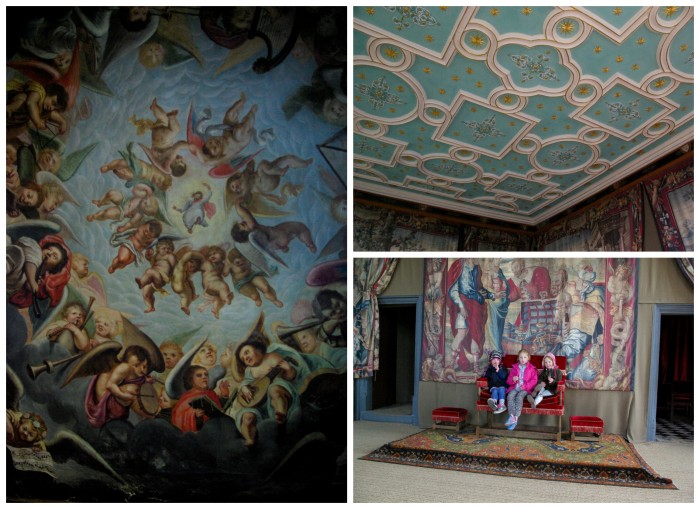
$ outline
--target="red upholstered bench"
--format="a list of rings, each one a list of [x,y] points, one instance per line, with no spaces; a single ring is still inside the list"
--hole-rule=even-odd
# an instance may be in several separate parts
[[[432,413],[433,429],[440,428],[446,428],[451,429],[454,427],[456,431],[459,431],[466,423],[468,415],[467,409],[455,407],[441,407],[433,410]],[[450,423],[449,425],[444,423]]]
[[[599,441],[604,433],[604,420],[595,416],[571,416],[569,420],[571,436],[571,440],[594,441]],[[577,436],[576,433],[588,433],[595,434],[592,436]]]
[[[557,418],[557,426],[532,426],[520,425],[514,430],[507,430],[504,425],[505,416],[499,425],[493,423],[493,412],[488,405],[488,400],[491,396],[488,387],[487,379],[483,377],[476,380],[477,399],[475,407],[477,412],[486,412],[487,420],[485,426],[477,422],[476,429],[477,438],[480,434],[490,435],[513,436],[523,438],[550,439],[561,441],[562,419],[564,412],[565,380],[558,381],[557,390],[555,395],[544,398],[535,409],[525,400],[522,410],[522,414],[553,416]],[[518,362],[517,356],[510,354],[503,357],[503,364],[509,369]],[[556,363],[560,370],[566,370],[566,357],[555,356]],[[543,356],[533,355],[529,361],[537,367],[539,373]]]

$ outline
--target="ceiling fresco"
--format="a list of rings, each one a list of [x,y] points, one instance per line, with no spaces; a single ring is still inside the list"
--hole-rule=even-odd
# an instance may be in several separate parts
[[[469,214],[528,225],[539,224],[675,150],[693,139],[694,52],[693,7],[377,7],[354,7],[354,63],[352,88],[354,112],[354,188],[365,192]]]

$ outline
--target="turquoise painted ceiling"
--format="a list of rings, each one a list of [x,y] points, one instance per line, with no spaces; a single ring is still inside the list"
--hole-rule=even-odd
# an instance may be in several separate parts
[[[354,7],[354,67],[352,84],[354,115],[354,189],[416,203],[528,225],[537,225],[693,140],[694,52],[693,7],[378,7]]]

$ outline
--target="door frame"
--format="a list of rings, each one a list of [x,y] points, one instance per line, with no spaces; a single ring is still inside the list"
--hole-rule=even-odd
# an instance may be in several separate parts
[[[414,334],[415,338],[414,361],[414,382],[412,404],[412,413],[408,415],[396,415],[386,414],[376,410],[372,410],[372,378],[354,379],[354,386],[354,419],[381,422],[391,422],[418,425],[418,395],[423,323],[423,301],[422,296],[390,296],[378,298],[378,305],[415,305],[415,327]]]
[[[656,304],[653,306],[652,329],[652,343],[649,379],[649,391],[647,417],[647,441],[656,441],[656,410],[658,398],[658,381],[659,365],[660,345],[661,323],[662,316],[667,315],[694,315],[694,304]]]

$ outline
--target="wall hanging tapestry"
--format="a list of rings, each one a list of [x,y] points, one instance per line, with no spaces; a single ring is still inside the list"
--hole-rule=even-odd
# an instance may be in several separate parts
[[[651,204],[657,229],[661,240],[662,248],[666,251],[694,251],[694,167],[692,158],[681,165],[675,165],[658,176],[645,180],[644,184]]]
[[[358,251],[452,251],[458,250],[459,228],[455,226],[446,224],[436,219],[414,216],[379,207],[372,207],[367,205],[355,203],[353,212],[354,222],[354,248]]]
[[[362,458],[366,460],[476,473],[549,480],[647,488],[676,489],[671,480],[660,476],[644,461],[632,445],[619,436],[606,434],[600,442],[587,444],[574,441],[551,442],[503,437],[479,437],[466,433],[455,434],[436,430],[426,430],[400,440],[388,443]]]
[[[82,7],[28,8],[11,7],[6,10],[7,47],[6,314],[8,500],[117,502],[346,501],[344,454],[346,447],[346,163],[322,150],[346,147],[346,8],[190,7]]]
[[[434,258],[425,260],[424,303],[425,315],[423,332],[421,380],[470,383],[483,374],[487,366],[489,353],[495,350],[508,354],[517,354],[523,347],[534,355],[548,352],[567,357],[567,387],[603,390],[631,390],[633,386],[635,340],[636,336],[636,299],[637,261],[633,259],[448,259]]]
[[[464,238],[463,251],[530,251],[534,240],[534,236],[529,236],[523,233],[516,233],[501,231],[491,228],[484,228],[478,227],[464,226]]]
[[[548,228],[543,229],[537,236],[538,251],[641,251],[643,247],[643,222],[642,217],[643,207],[640,186],[635,186],[622,193],[608,199],[578,214],[572,214],[565,219]]]

